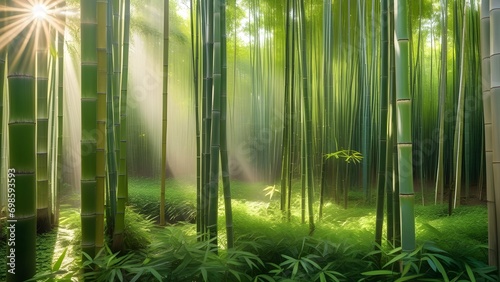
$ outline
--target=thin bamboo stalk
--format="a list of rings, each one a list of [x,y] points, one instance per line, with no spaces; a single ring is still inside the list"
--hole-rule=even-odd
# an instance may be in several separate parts
[[[462,35],[460,59],[460,70],[459,93],[457,109],[457,117],[456,121],[454,142],[455,170],[454,177],[455,175],[455,181],[454,197],[453,208],[460,206],[461,199],[462,169],[463,145],[464,107],[465,100],[464,85],[464,62],[465,51],[466,29],[466,6],[464,6],[462,26]]]
[[[169,0],[164,0],[164,15],[163,22],[164,20],[163,33],[163,74],[162,109],[162,144],[161,175],[160,205],[160,225],[165,225],[165,182],[166,178],[167,158],[166,154],[167,152],[167,125],[168,111],[167,113],[168,105],[168,85],[169,41]]]
[[[37,229],[40,234],[51,230],[51,210],[49,207],[49,180],[48,157],[48,136],[49,132],[48,99],[49,86],[48,81],[48,35],[44,35],[44,30],[48,29],[45,22],[37,21],[35,38],[36,45],[36,53],[35,57],[36,72],[35,76],[36,82],[35,88],[37,100]]]
[[[220,129],[221,136],[220,139],[221,166],[222,174],[224,197],[226,224],[226,228],[227,248],[234,248],[234,230],[232,212],[231,198],[229,162],[228,157],[227,132],[227,45],[226,22],[226,0],[221,0],[221,28],[221,37],[222,35],[221,44],[222,61],[221,78],[221,106]]]
[[[442,18],[441,45],[441,65],[440,80],[438,114],[439,118],[439,141],[437,171],[436,176],[435,199],[435,204],[440,203],[442,204],[444,199],[444,154],[444,116],[447,88],[447,49],[448,44],[447,35],[448,16],[447,7],[447,0],[441,0],[442,4],[441,16]]]
[[[312,137],[313,139],[312,128],[311,97],[309,88],[307,64],[307,47],[306,17],[304,0],[299,1],[300,13],[300,29],[301,63],[302,89],[304,113],[305,131],[305,140],[302,141],[305,142],[305,156],[307,184],[308,212],[309,232],[311,236],[315,229],[314,218],[314,211],[313,207],[314,199],[314,182],[313,178]]]
[[[97,32],[96,43],[97,65],[96,83],[97,87],[96,122],[96,131],[97,135],[96,142],[96,181],[95,214],[95,254],[104,246],[104,224],[106,181],[107,174],[106,171],[106,123],[108,118],[107,107],[108,75],[108,58],[107,54],[108,44],[107,28],[108,8],[107,0],[97,0],[96,6],[97,16]]]
[[[123,56],[121,86],[120,113],[120,148],[119,165],[118,180],[117,203],[117,210],[115,220],[115,226],[113,240],[113,249],[118,249],[122,244],[124,239],[125,219],[125,209],[128,191],[127,157],[127,108],[128,86],[128,67],[130,36],[130,0],[123,1],[124,9],[123,42],[123,48],[122,52]]]

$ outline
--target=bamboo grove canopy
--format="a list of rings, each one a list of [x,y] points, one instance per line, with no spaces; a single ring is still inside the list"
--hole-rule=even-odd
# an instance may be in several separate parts
[[[375,242],[382,244],[382,230],[385,222],[388,241],[410,253],[415,247],[415,191],[422,193],[423,204],[448,203],[451,210],[475,196],[488,202],[490,264],[498,266],[500,259],[498,236],[500,229],[500,99],[500,0],[211,0],[130,0],[32,1],[0,0],[0,34],[1,202],[10,234],[15,237],[15,265],[23,272],[9,273],[8,279],[21,282],[35,274],[36,232],[48,231],[58,223],[59,197],[66,190],[81,190],[82,251],[92,257],[104,246],[106,236],[113,251],[122,250],[128,177],[162,177],[161,197],[163,201],[166,177],[189,178],[197,183],[197,230],[201,239],[218,240],[218,204],[224,204],[228,248],[233,247],[230,179],[264,182],[279,191],[284,220],[290,220],[292,187],[301,191],[302,222],[308,222],[312,235],[327,200],[348,207],[349,191],[360,190],[366,202],[375,201],[377,206]]]

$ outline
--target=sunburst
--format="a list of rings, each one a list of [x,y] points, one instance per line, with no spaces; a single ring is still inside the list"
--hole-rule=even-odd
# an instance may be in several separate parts
[[[27,52],[26,48],[39,48],[38,42],[50,42],[51,35],[55,32],[60,33],[64,32],[65,23],[63,21],[61,16],[65,14],[65,8],[61,5],[65,0],[10,0],[6,6],[0,6],[0,15],[4,15],[0,19],[0,48],[1,49],[5,48],[15,40],[15,54],[11,63],[14,64]]]

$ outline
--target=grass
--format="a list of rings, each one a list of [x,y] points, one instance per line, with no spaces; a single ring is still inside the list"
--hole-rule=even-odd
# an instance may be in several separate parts
[[[485,247],[487,243],[487,211],[485,205],[461,206],[455,210],[452,216],[448,216],[448,205],[432,205],[424,206],[417,204],[415,211],[418,243],[433,242],[452,255],[457,257],[472,256],[476,259],[487,262],[487,253]],[[309,235],[308,224],[300,224],[300,203],[298,197],[294,195],[293,209],[291,222],[284,222],[279,211],[279,194],[275,194],[271,200],[264,190],[268,185],[257,183],[252,183],[232,182],[233,216],[236,237],[241,239],[248,238],[258,238],[277,241],[290,241],[290,238],[299,238]],[[350,195],[349,209],[344,209],[332,203],[325,204],[323,219],[317,222],[314,237],[354,246],[364,252],[370,252],[373,248],[372,242],[374,237],[375,213],[375,205],[365,204],[361,192],[353,191]],[[195,218],[195,186],[168,179],[166,193],[166,201],[171,223],[188,218],[191,223]],[[159,210],[159,181],[147,179],[130,179],[130,202],[140,213],[155,217]],[[219,226],[222,240],[225,232],[223,206],[221,203]]]
[[[130,179],[129,203],[126,220],[126,252],[117,256],[105,251],[100,257],[88,262],[96,269],[88,274],[92,280],[108,280],[120,273],[127,282],[137,276],[143,281],[202,281],[304,281],[350,281],[355,278],[361,281],[395,281],[398,277],[398,267],[392,261],[397,253],[389,245],[378,251],[374,251],[373,241],[374,237],[375,207],[364,202],[360,192],[352,191],[348,210],[328,202],[325,206],[322,220],[317,220],[315,233],[309,237],[309,225],[300,223],[300,203],[296,194],[293,198],[291,222],[284,221],[279,210],[279,194],[266,195],[268,186],[263,184],[232,182],[233,214],[237,247],[233,250],[224,249],[225,235],[223,204],[220,210],[219,229],[221,249],[218,256],[206,251],[214,247],[209,242],[198,242],[194,223],[196,189],[194,185],[168,179],[166,193],[167,217],[171,225],[163,228],[154,224],[158,217],[160,181],[148,179]],[[462,206],[454,211],[452,216],[447,216],[447,205],[417,206],[415,211],[419,249],[410,260],[415,263],[414,269],[434,278],[442,275],[430,261],[438,258],[449,274],[462,279],[468,275],[463,264],[468,264],[477,277],[491,273],[492,269],[485,266],[487,259],[487,211],[484,205]],[[64,275],[78,275],[82,266],[79,241],[80,217],[77,209],[63,205],[60,228],[38,237],[37,274],[41,277],[60,278]],[[50,265],[67,249],[60,273],[56,275]],[[383,252],[383,267],[373,259],[377,252]],[[5,244],[0,244],[0,251],[5,251]],[[5,270],[0,269],[0,275],[4,275]]]

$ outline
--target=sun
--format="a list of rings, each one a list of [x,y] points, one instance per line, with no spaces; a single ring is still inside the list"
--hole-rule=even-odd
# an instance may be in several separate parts
[[[32,13],[33,17],[37,20],[43,20],[47,19],[49,11],[46,5],[40,3],[38,4],[33,5],[32,9]]]

